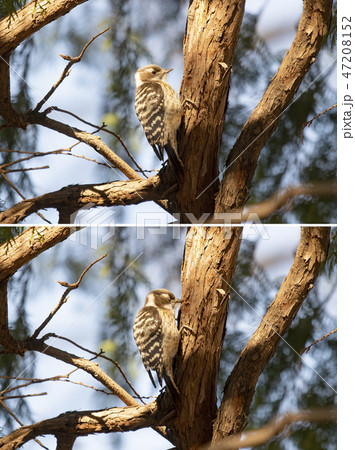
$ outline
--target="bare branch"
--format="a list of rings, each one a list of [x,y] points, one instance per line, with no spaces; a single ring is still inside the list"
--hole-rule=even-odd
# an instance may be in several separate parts
[[[332,334],[336,332],[337,332],[337,328],[323,336],[319,339],[317,340],[307,347],[301,350],[298,362],[299,368],[301,368],[301,362],[302,356],[305,352],[307,354],[313,346],[320,342],[324,339],[328,337]]]
[[[80,62],[86,50],[91,43],[98,37],[110,29],[108,27],[96,35],[85,45],[81,52],[79,56],[73,58],[68,56],[60,55],[64,60],[69,60],[69,62],[62,73],[59,79],[52,87],[49,91],[37,105],[34,109],[37,113],[53,94],[66,77],[68,76],[71,68],[74,64]]]
[[[238,435],[226,438],[219,442],[211,445],[204,446],[201,450],[233,450],[241,448],[254,447],[264,444],[274,437],[289,429],[289,425],[299,422],[311,423],[330,422],[336,422],[336,418],[337,414],[335,409],[326,408],[316,409],[313,408],[308,410],[303,410],[278,416],[276,417],[263,427],[258,429],[240,433]]]
[[[6,379],[10,379],[14,380],[19,381],[27,380],[27,383],[25,383],[8,388],[0,392],[1,395],[7,394],[15,390],[20,389],[35,384],[49,382],[57,382],[55,381],[63,382],[67,382],[73,384],[79,385],[85,387],[107,395],[115,395],[111,392],[108,392],[102,389],[99,389],[95,387],[81,382],[75,381],[70,379],[70,375],[80,369],[75,369],[65,375],[58,375],[42,379],[32,378],[10,377],[4,376],[0,376],[0,378]]]
[[[24,196],[22,194],[18,189],[11,181],[7,176],[4,171],[0,171],[0,172],[2,176],[5,180],[18,195],[24,200],[26,200]],[[48,223],[50,223],[42,214],[37,211],[36,210],[36,214],[43,220]],[[1,224],[1,220],[0,218],[0,222]]]
[[[162,180],[161,175],[156,175],[148,179],[141,179],[137,181],[116,181],[108,183],[94,185],[90,184],[84,185],[71,185],[60,190],[45,194],[44,195],[23,201],[5,211],[0,213],[0,223],[19,223],[30,215],[42,209],[55,208],[60,212],[67,209],[72,215],[81,208],[87,206],[93,207],[98,206],[114,206],[136,204],[152,200],[159,200],[166,197],[174,190],[171,185],[171,180],[165,178]]]
[[[308,128],[312,125],[313,121],[317,119],[324,114],[328,112],[332,109],[338,105],[336,104],[335,104],[330,107],[324,110],[322,113],[318,114],[315,116],[310,120],[306,122],[302,125],[301,137],[301,141],[303,144],[303,132],[305,127],[309,127]]]
[[[13,418],[20,426],[24,426],[23,425],[19,419],[16,416],[7,406],[4,402],[0,400],[0,402],[3,407]],[[50,450],[42,444],[38,439],[34,439],[41,447],[47,450]]]
[[[81,369],[92,375],[96,379],[104,385],[127,405],[130,406],[136,406],[140,404],[131,396],[117,383],[102,370],[97,363],[85,359],[57,348],[45,344],[43,340],[33,339],[28,339],[23,344],[26,350],[38,351]]]
[[[137,398],[141,400],[144,405],[143,396],[142,398],[139,394],[134,388],[130,381],[128,379],[121,367],[118,363],[111,358],[107,357],[102,350],[98,353],[88,349],[78,344],[72,340],[68,338],[61,336],[58,335],[54,333],[48,333],[41,339],[44,341],[51,337],[58,339],[63,340],[70,343],[80,349],[85,351],[86,352],[95,356],[96,357],[92,359],[99,358],[101,358],[106,360],[112,363],[119,371],[123,377],[125,381],[133,391]]]
[[[0,168],[0,173],[2,174],[6,173],[23,172],[29,171],[36,170],[48,169],[49,167],[47,164],[46,166],[36,167],[28,168],[10,169],[5,170],[1,169]]]
[[[88,125],[94,128],[96,128],[96,132],[101,131],[103,131],[113,136],[119,141],[129,157],[136,166],[139,171],[146,176],[145,173],[149,171],[144,171],[135,160],[133,156],[129,151],[127,147],[121,137],[116,133],[106,128],[106,124],[104,123],[100,126],[91,123],[81,118],[75,114],[71,112],[55,106],[52,106],[51,109],[52,110],[60,112],[67,114]]]
[[[47,395],[46,391],[41,393],[27,394],[23,395],[5,396],[0,396],[0,400],[6,400],[22,398],[32,397],[41,396]]]
[[[100,137],[71,126],[48,117],[47,116],[51,109],[49,109],[41,113],[34,111],[29,112],[23,116],[23,118],[26,124],[37,124],[53,130],[84,143],[85,143],[91,147],[125,175],[131,180],[140,180],[141,178],[139,174],[133,169],[121,158],[117,155],[102,141]]]
[[[259,203],[247,206],[244,212],[243,212],[241,221],[247,221],[250,214],[256,214],[260,220],[261,219],[268,217],[286,205],[291,208],[297,197],[304,196],[326,196],[324,197],[332,196],[336,196],[336,191],[337,187],[335,182],[316,182],[318,183],[306,184],[297,186],[293,186],[277,191],[268,199]]]
[[[56,417],[42,421],[32,425],[28,425],[21,428],[0,439],[0,447],[5,450],[14,449],[18,448],[35,437],[47,434],[57,435],[65,430],[68,435],[72,435],[76,437],[97,433],[103,433],[133,431],[139,429],[160,425],[167,414],[168,408],[159,406],[157,401],[156,401],[146,405],[141,405],[132,407],[112,408],[106,410],[71,412],[67,412]]]
[[[240,432],[244,429],[257,382],[266,365],[277,349],[283,335],[291,324],[308,293],[312,289],[320,268],[326,258],[328,250],[330,237],[330,227],[302,227],[300,240],[293,264],[287,276],[283,281],[278,292],[259,325],[241,354],[234,368],[225,385],[223,398],[214,424],[213,443],[227,436]]]
[[[291,103],[302,81],[314,62],[329,29],[332,10],[332,0],[304,0],[303,5],[303,12],[294,41],[285,56],[277,72],[270,82],[262,98],[243,127],[241,132],[227,158],[226,169],[216,199],[216,213],[234,210],[239,210],[246,204],[260,153],[266,142],[276,129],[281,119],[282,115]],[[206,185],[205,190],[210,188]]]
[[[69,293],[73,290],[78,288],[84,276],[91,267],[108,255],[106,254],[96,260],[87,267],[83,272],[76,283],[70,284],[63,282],[58,281],[58,283],[67,288],[61,297],[57,305],[54,309],[42,323],[35,331],[32,336],[32,338],[37,338],[41,331],[47,326],[50,321],[63,305],[67,301]]]
[[[14,19],[10,20],[7,16],[0,21],[0,43],[1,55],[5,55],[15,48],[28,37],[36,32],[44,26],[49,23],[66,14],[74,8],[88,0],[55,0],[47,1],[43,7],[43,2],[31,0],[22,8],[16,12]]]

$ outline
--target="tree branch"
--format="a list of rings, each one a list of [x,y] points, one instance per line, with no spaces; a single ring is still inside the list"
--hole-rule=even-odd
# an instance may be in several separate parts
[[[308,293],[312,288],[317,277],[320,267],[325,261],[328,250],[330,235],[330,227],[302,227],[301,237],[293,264],[287,276],[284,280],[277,294],[255,332],[242,352],[234,368],[225,385],[223,398],[214,424],[213,443],[227,436],[241,432],[246,424],[257,381],[264,368],[276,351],[283,335],[291,324]]]
[[[30,0],[24,7],[17,11],[13,18],[5,17],[0,22],[0,55],[4,55],[10,52],[18,46],[23,41],[47,24],[66,14],[74,8],[88,0],[50,0],[52,1],[42,0],[38,1]]]
[[[71,126],[48,117],[46,115],[50,112],[50,108],[42,113],[31,111],[24,115],[23,118],[26,124],[37,124],[53,130],[84,143],[85,143],[91,147],[125,175],[131,180],[138,180],[142,179],[138,173],[133,169],[121,158],[117,155],[102,141],[100,137]]]
[[[160,173],[150,178],[131,181],[116,181],[108,183],[94,185],[90,184],[84,185],[71,185],[63,188],[58,191],[51,192],[35,198],[25,200],[0,213],[0,224],[13,223],[19,223],[30,215],[42,209],[53,208],[57,209],[59,213],[67,211],[68,222],[74,222],[74,219],[69,216],[84,207],[131,205],[153,200],[157,201],[168,196],[172,189],[172,180],[164,176],[163,181]]]
[[[326,196],[324,197],[332,196],[336,196],[336,182],[316,182],[318,183],[306,184],[297,186],[293,186],[277,191],[268,199],[262,202],[247,206],[242,215],[242,222],[247,221],[250,214],[257,215],[260,220],[261,219],[268,217],[287,204],[289,208],[296,201],[296,197],[305,196]]]
[[[13,275],[18,269],[33,259],[46,250],[54,246],[60,242],[66,239],[72,234],[80,229],[80,227],[72,227],[72,228],[60,226],[56,227],[49,227],[42,226],[40,227],[32,227],[27,229],[22,233],[15,237],[13,241],[3,243],[0,247],[0,281],[2,281]]]
[[[334,330],[324,335],[305,348],[300,351],[300,353],[298,363],[299,368],[301,369],[301,362],[302,356],[305,352],[307,354],[313,346],[317,344],[323,340],[324,339],[328,337],[332,334],[338,331],[336,327]]]
[[[302,81],[314,62],[329,29],[332,11],[332,0],[304,0],[303,5],[303,11],[296,36],[289,50],[286,54],[276,74],[271,81],[262,98],[243,127],[241,132],[227,158],[225,173],[216,198],[216,212],[222,212],[240,210],[245,204],[249,196],[249,192],[254,175],[260,152],[268,139],[277,127],[285,110],[290,104]],[[207,184],[205,190],[210,188]]]
[[[50,321],[67,300],[69,293],[73,290],[78,288],[85,273],[95,264],[107,256],[106,254],[96,260],[87,267],[81,275],[76,283],[70,284],[63,282],[57,282],[67,288],[61,297],[57,305],[54,309],[34,332],[32,335],[32,338],[37,338],[41,331],[47,326]]]
[[[65,430],[68,435],[72,435],[76,437],[97,433],[106,433],[132,431],[140,429],[159,425],[166,415],[167,410],[160,407],[157,400],[147,405],[142,405],[130,407],[119,407],[95,411],[67,412],[56,417],[42,421],[32,425],[28,425],[21,428],[0,439],[0,447],[4,450],[16,449],[38,436],[48,434],[57,435]]]
[[[288,426],[298,422],[312,423],[329,422],[336,422],[336,418],[337,414],[335,409],[326,408],[314,409],[303,410],[278,416],[273,419],[266,425],[258,429],[240,433],[238,435],[223,439],[223,440],[215,444],[205,446],[200,450],[233,450],[241,448],[254,447],[264,444],[274,437],[280,434],[284,431],[290,427]]]
[[[48,345],[41,339],[37,339],[29,338],[23,342],[24,349],[28,351],[37,351],[47,355],[83,370],[91,375],[102,384],[105,386],[128,406],[136,406],[140,404],[117,383],[103,371],[97,363],[80,357],[76,355]]]
[[[8,319],[7,288],[7,281],[17,270],[44,251],[62,241],[66,239],[75,229],[71,229],[67,227],[58,227],[49,229],[45,227],[33,227],[26,230],[10,242],[3,243],[0,247],[0,341],[1,345],[5,348],[7,352],[23,355],[24,350],[21,342],[14,339],[9,330]]]
[[[69,60],[69,62],[62,73],[59,79],[52,87],[40,102],[36,106],[33,111],[38,112],[48,100],[63,81],[69,74],[71,67],[76,63],[80,62],[86,50],[91,43],[98,37],[104,33],[109,30],[109,27],[97,34],[85,45],[81,52],[79,56],[72,58],[68,56],[60,55],[64,60]]]

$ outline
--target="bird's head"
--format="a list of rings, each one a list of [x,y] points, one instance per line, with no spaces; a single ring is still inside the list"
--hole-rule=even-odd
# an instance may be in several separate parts
[[[182,303],[182,300],[176,298],[173,293],[166,289],[157,289],[148,293],[145,302],[145,306],[156,306],[160,308],[165,309],[174,313],[178,304]]]
[[[174,69],[168,69],[166,70],[156,65],[148,65],[137,70],[135,74],[135,81],[136,87],[145,82],[152,81],[162,81],[167,82],[167,74]]]

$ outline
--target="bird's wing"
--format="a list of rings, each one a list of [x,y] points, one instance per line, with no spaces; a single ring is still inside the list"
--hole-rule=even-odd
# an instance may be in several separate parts
[[[133,332],[134,338],[141,355],[145,369],[146,369],[155,387],[156,387],[151,374],[149,370],[156,370],[160,385],[162,384],[162,355],[163,351],[162,344],[163,339],[162,332],[162,320],[157,309],[151,306],[146,306],[141,309],[136,318],[134,323]]]
[[[163,148],[164,142],[164,114],[165,110],[164,101],[164,93],[160,84],[156,82],[150,82],[148,83],[143,83],[137,88],[135,100],[135,107],[136,113],[144,129],[145,134],[150,145],[157,145],[161,148]]]

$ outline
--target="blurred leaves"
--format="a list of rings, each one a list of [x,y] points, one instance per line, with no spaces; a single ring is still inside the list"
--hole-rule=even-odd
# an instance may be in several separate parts
[[[2,0],[0,4],[0,19],[9,15],[9,21],[11,21],[16,13],[17,10],[21,8],[26,4],[26,0]]]
[[[261,152],[250,195],[250,203],[256,203],[268,199],[275,192],[275,188],[282,188],[292,185],[321,181],[332,181],[336,179],[336,112],[334,108],[313,122],[310,129],[305,130],[303,144],[301,140],[301,136],[303,124],[332,105],[336,103],[336,90],[330,86],[329,76],[335,68],[335,64],[330,65],[336,58],[336,50],[333,45],[334,30],[332,30],[323,49],[301,85],[292,103],[284,112],[278,127]],[[229,99],[229,107],[227,111],[222,143],[221,162],[221,169],[223,169],[226,156],[234,143],[245,122],[260,99],[282,60],[283,53],[272,53],[256,32],[257,16],[245,14],[237,49],[234,60]],[[295,207],[288,212],[275,213],[265,221],[275,223],[336,223],[336,197],[302,198],[295,200]]]
[[[276,353],[267,365],[258,382],[249,417],[249,424],[247,428],[254,429],[262,426],[279,413],[311,407],[334,405],[336,401],[337,372],[336,367],[336,334],[331,335],[314,346],[307,356],[303,354],[300,371],[298,364],[299,353],[306,347],[336,327],[336,319],[328,304],[334,299],[336,284],[336,229],[332,229],[331,244],[326,264],[288,331],[283,337]],[[233,288],[239,295],[232,292],[227,323],[227,330],[223,349],[219,379],[219,398],[221,398],[223,386],[240,353],[256,328],[278,290],[283,279],[271,280],[263,268],[256,264],[254,254],[257,243],[243,240],[239,254],[236,272],[233,282]],[[268,450],[301,448],[316,450],[336,448],[336,428],[334,424],[323,427],[307,425],[284,440],[277,439],[260,447]]]

